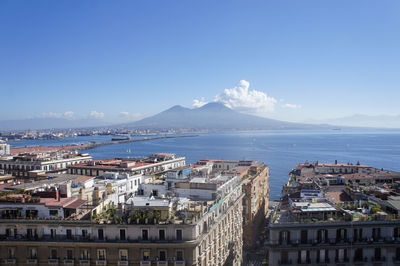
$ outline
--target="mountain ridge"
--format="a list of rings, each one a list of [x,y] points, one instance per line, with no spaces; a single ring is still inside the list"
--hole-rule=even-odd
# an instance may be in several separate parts
[[[315,125],[296,123],[283,121],[246,114],[240,113],[231,109],[220,103],[213,102],[204,105],[201,107],[192,109],[176,105],[155,115],[133,122],[124,124],[123,126],[141,129],[147,128],[150,129],[182,129],[205,130],[251,130],[274,129],[309,129],[326,128],[329,126],[319,125]]]

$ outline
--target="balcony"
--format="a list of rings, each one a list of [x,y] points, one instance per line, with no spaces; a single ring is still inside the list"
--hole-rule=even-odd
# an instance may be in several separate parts
[[[14,258],[7,258],[9,259],[5,259],[5,264],[16,264],[16,259]]]
[[[74,264],[74,259],[64,259],[64,265],[73,266]]]
[[[59,259],[50,259],[52,258],[48,259],[48,265],[59,265]]]
[[[292,260],[281,260],[283,261],[279,260],[278,263],[280,265],[291,265],[292,264]]]
[[[157,266],[168,266],[168,261],[157,261]]]
[[[319,264],[317,265],[322,265],[329,264],[330,263],[330,259],[328,258],[323,259],[325,260],[321,260],[321,259],[315,263]]]
[[[82,259],[79,261],[79,265],[85,266],[89,266],[90,264],[90,260],[88,259]]]
[[[185,261],[175,261],[174,264],[174,266],[185,266]]]
[[[151,261],[149,260],[141,260],[140,262],[140,266],[151,266]]]
[[[347,258],[336,258],[335,261],[336,264],[339,265],[343,265],[349,262],[349,259]]]
[[[385,262],[386,260],[386,258],[384,257],[372,257],[371,261],[375,263]]]
[[[307,265],[311,264],[311,260],[309,258],[305,260],[298,259],[297,263],[303,265]]]
[[[30,264],[37,265],[38,264],[37,259],[27,259],[27,262],[25,263]]]
[[[366,257],[364,258],[354,258],[353,263],[356,265],[364,265],[367,261],[368,263],[368,259]]]
[[[118,262],[118,266],[125,266],[129,265],[129,262],[126,260],[119,260]]]
[[[96,265],[107,265],[107,261],[105,260],[96,260]]]

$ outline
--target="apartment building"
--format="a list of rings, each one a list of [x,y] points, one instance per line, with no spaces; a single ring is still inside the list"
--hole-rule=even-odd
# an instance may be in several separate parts
[[[85,153],[81,154],[74,151],[61,151],[63,152],[41,153],[37,153],[21,154],[0,160],[0,169],[4,170],[4,172],[15,176],[22,177],[28,177],[30,172],[39,171],[55,173],[61,173],[66,172],[67,166],[88,162],[92,160],[92,158],[89,154]]]
[[[185,157],[176,157],[175,154],[169,153],[156,153],[144,158],[128,158],[130,159],[115,158],[103,160],[95,160],[67,166],[68,174],[74,174],[92,176],[99,176],[109,172],[136,174],[147,174],[149,175],[164,172],[176,168],[185,166]]]
[[[120,182],[121,175],[108,174],[98,180],[87,177],[82,179],[72,179],[73,184],[77,183],[81,186],[100,183],[106,182],[106,192],[99,206],[89,206],[90,215],[69,217],[37,215],[33,217],[28,215],[1,217],[0,222],[0,258],[2,263],[14,265],[150,265],[164,266],[171,265],[177,266],[190,265],[204,266],[209,265],[240,265],[242,260],[242,220],[243,204],[242,177],[234,173],[224,174],[216,173],[206,178],[194,175],[176,182],[170,188],[164,179],[152,178],[138,184],[138,193],[128,193],[126,186],[122,186],[125,194],[129,199],[117,205],[110,202],[109,198],[118,195],[122,183],[127,184],[125,178]],[[35,200],[39,203],[45,201],[41,198]],[[57,202],[62,200],[55,198],[50,200]],[[15,206],[11,202],[8,206]]]
[[[400,265],[400,216],[395,208],[388,208],[387,203],[396,206],[400,206],[400,196],[385,197],[387,195],[399,195],[399,185],[395,182],[385,183],[375,182],[376,179],[365,179],[373,175],[380,178],[388,175],[396,178],[399,173],[365,166],[346,164],[339,165],[336,161],[335,164],[321,164],[324,168],[323,173],[314,171],[319,164],[307,164],[298,165],[296,169],[290,172],[290,178],[288,183],[284,185],[281,199],[271,215],[271,219],[268,225],[269,236],[266,245],[269,258],[269,265],[376,265]],[[350,179],[343,182],[326,182],[326,176],[330,179],[344,175],[355,175],[357,179]]]

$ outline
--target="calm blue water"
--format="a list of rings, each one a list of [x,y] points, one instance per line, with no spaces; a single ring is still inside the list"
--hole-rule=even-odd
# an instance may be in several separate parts
[[[171,152],[186,157],[189,164],[201,159],[234,159],[257,160],[266,164],[270,167],[270,177],[271,199],[279,199],[282,185],[287,182],[289,171],[294,168],[297,164],[306,160],[324,162],[332,162],[336,159],[343,163],[359,161],[363,164],[371,165],[376,167],[400,171],[400,131],[330,131],[260,131],[225,133],[214,133],[197,137],[189,138],[165,139],[133,143],[104,146],[88,151],[95,159],[103,159],[113,157],[130,157],[145,156],[155,152]],[[35,145],[59,145],[73,143],[84,143],[90,140],[101,141],[109,141],[111,136],[97,136],[93,137],[81,137],[47,141],[24,141],[9,143],[16,146]]]

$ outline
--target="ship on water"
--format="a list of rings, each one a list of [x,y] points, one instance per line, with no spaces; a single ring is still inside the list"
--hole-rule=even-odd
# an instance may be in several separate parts
[[[130,140],[130,135],[128,134],[117,134],[113,135],[113,136],[111,140],[113,141],[117,141]]]

